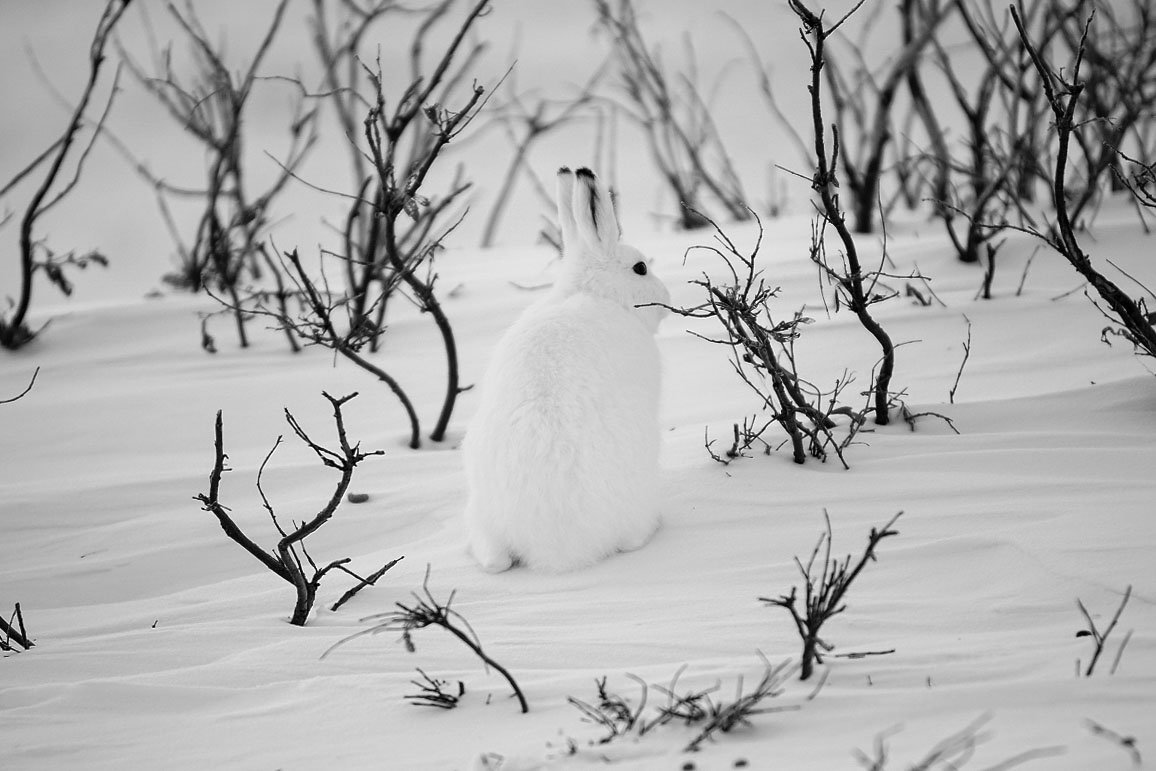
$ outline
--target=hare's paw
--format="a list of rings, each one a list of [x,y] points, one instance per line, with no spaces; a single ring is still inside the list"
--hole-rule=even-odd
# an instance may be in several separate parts
[[[650,527],[642,528],[624,538],[619,544],[617,548],[618,552],[631,552],[639,549],[644,546],[653,538],[659,527],[659,523],[656,520]]]
[[[514,564],[514,559],[507,548],[489,537],[475,534],[470,543],[470,552],[483,570],[490,573],[499,573],[510,569]]]

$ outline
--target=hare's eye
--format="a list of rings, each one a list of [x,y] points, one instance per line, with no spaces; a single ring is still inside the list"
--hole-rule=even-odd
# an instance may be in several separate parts
[[[638,275],[643,276],[647,274],[647,267],[644,261],[639,261],[633,265],[632,270]]]

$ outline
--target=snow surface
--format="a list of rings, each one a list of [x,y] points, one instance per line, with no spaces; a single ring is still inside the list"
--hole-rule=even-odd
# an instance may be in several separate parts
[[[456,434],[444,446],[408,451],[400,410],[378,384],[317,350],[293,356],[271,332],[243,353],[221,334],[221,352],[210,357],[195,347],[197,301],[179,297],[61,310],[41,342],[9,358],[0,376],[0,393],[15,394],[39,365],[41,374],[30,395],[1,409],[2,599],[21,602],[36,648],[2,660],[0,743],[7,768],[278,767],[466,768],[483,751],[503,754],[510,769],[584,764],[606,754],[628,768],[678,768],[690,731],[676,726],[595,749],[584,744],[599,735],[565,700],[591,700],[596,677],[635,699],[630,673],[662,685],[684,664],[686,687],[758,677],[758,650],[776,661],[798,654],[786,614],[755,599],[787,591],[797,580],[791,558],[808,554],[829,510],[839,553],[858,552],[870,527],[903,510],[898,529],[852,589],[848,611],[829,625],[837,653],[896,648],[893,655],[833,661],[825,687],[811,702],[812,685],[792,683],[777,701],[803,709],[758,717],[692,758],[699,768],[723,768],[744,757],[756,768],[846,768],[887,729],[895,763],[911,761],[986,711],[993,716],[975,762],[980,768],[1029,749],[1061,746],[1066,754],[1034,762],[1044,768],[1128,768],[1128,755],[1084,726],[1089,718],[1152,747],[1156,644],[1154,381],[1127,351],[1098,342],[1098,314],[1080,294],[1053,300],[1077,282],[1052,254],[1037,256],[1021,296],[1013,295],[1030,243],[1010,243],[996,300],[972,301],[979,272],[957,264],[933,228],[892,235],[898,264],[917,259],[948,308],[896,302],[877,307],[896,338],[921,340],[901,349],[896,383],[910,386],[912,408],[940,411],[954,419],[960,436],[935,419],[877,429],[849,451],[850,472],[832,463],[795,466],[784,453],[715,465],[702,450],[704,424],[720,438],[753,404],[728,371],[722,350],[689,336],[675,319],[659,332],[665,368],[665,526],[648,547],[580,572],[552,577],[521,570],[486,576],[464,554],[459,523],[464,494]],[[286,624],[293,592],[228,540],[194,501],[212,464],[212,414],[223,408],[230,466],[222,494],[243,526],[266,544],[274,537],[252,489],[255,472],[290,408],[317,439],[332,434],[321,391],[362,393],[348,408],[352,436],[388,454],[360,466],[353,486],[371,501],[344,507],[309,543],[317,559],[351,556],[362,571],[404,554],[401,564],[335,614],[326,609],[348,586],[338,575],[323,583],[316,615],[303,630]],[[506,282],[540,280],[550,255],[527,248],[500,263],[483,251],[449,252],[442,266],[469,379],[477,376],[499,332],[533,296]],[[324,650],[419,588],[427,563],[437,597],[457,589],[455,605],[526,691],[532,712],[521,716],[502,681],[441,630],[417,631],[413,655],[390,636],[361,637],[321,659]],[[290,437],[271,463],[265,486],[282,517],[307,517],[324,499],[333,478]],[[1115,676],[1074,677],[1075,661],[1088,655],[1074,599],[1082,598],[1104,624],[1127,584],[1135,589],[1117,634],[1136,629]],[[843,314],[808,327],[799,347],[818,382],[846,364],[864,373],[873,355],[865,333]],[[414,314],[397,317],[381,359],[407,384],[436,384],[440,366],[432,325]],[[785,219],[768,225],[767,273],[783,283],[785,299],[813,293],[815,280],[804,258],[805,221]],[[1149,241],[1124,211],[1096,226],[1096,250],[1150,281]],[[707,260],[682,251],[705,235],[654,238],[644,245],[681,303],[695,301],[687,281]],[[461,707],[445,714],[403,702],[416,668],[468,685]],[[962,355],[965,312],[973,324],[972,351],[953,405],[944,404]],[[432,414],[439,389],[414,387],[422,414]],[[475,402],[467,391],[454,425],[465,426]],[[576,758],[560,758],[568,736],[582,747]]]
[[[721,441],[757,404],[729,369],[724,350],[688,335],[683,319],[669,319],[658,334],[664,365],[664,527],[647,547],[572,574],[482,573],[464,552],[459,518],[465,495],[457,445],[476,403],[466,391],[445,444],[408,451],[402,412],[383,386],[320,350],[291,355],[278,334],[256,332],[251,350],[237,350],[226,321],[215,322],[219,354],[199,350],[197,312],[213,307],[187,296],[140,297],[164,267],[157,254],[126,253],[118,282],[82,274],[77,299],[61,304],[42,286],[36,320],[53,319],[42,339],[0,364],[0,399],[16,394],[41,367],[33,392],[0,410],[0,613],[20,601],[36,648],[0,658],[0,767],[7,769],[395,768],[399,769],[676,768],[834,769],[860,767],[852,753],[886,736],[891,768],[905,768],[983,714],[991,716],[969,768],[987,768],[1027,751],[1056,748],[1024,766],[1051,769],[1132,769],[1129,753],[1088,729],[1087,719],[1130,737],[1145,757],[1156,753],[1156,380],[1124,346],[1100,343],[1102,318],[1078,290],[1077,276],[1054,253],[1039,251],[1018,297],[1016,288],[1035,243],[1014,236],[1001,253],[993,301],[977,301],[980,270],[958,264],[936,225],[915,219],[891,228],[889,250],[900,274],[918,263],[947,307],[897,300],[875,307],[900,348],[894,386],[907,388],[910,407],[951,416],[959,436],[934,417],[874,430],[848,452],[849,472],[833,461],[796,466],[782,453],[717,465],[702,449],[704,426]],[[799,582],[792,557],[806,557],[822,529],[824,508],[831,514],[837,554],[859,553],[869,530],[902,509],[898,537],[886,540],[849,594],[848,610],[825,629],[837,653],[889,650],[891,655],[832,659],[824,688],[792,681],[772,704],[800,709],[762,715],[689,756],[680,752],[696,730],[673,725],[603,746],[566,697],[593,701],[595,678],[635,701],[639,691],[627,674],[664,686],[683,665],[680,688],[752,686],[762,672],[758,651],[776,663],[799,654],[787,614],[757,602]],[[265,488],[282,519],[310,517],[327,498],[335,477],[291,436],[281,410],[288,407],[318,441],[333,436],[322,392],[361,392],[347,409],[351,437],[386,453],[359,466],[352,489],[371,496],[363,505],[346,504],[308,543],[318,561],[349,556],[361,572],[404,554],[403,562],[335,614],[327,609],[350,584],[335,573],[323,583],[314,617],[304,629],[287,625],[293,590],[228,540],[192,496],[207,489],[214,412],[223,409],[230,466],[221,493],[240,524],[263,545],[275,538],[252,482],[277,435],[288,436],[266,472]],[[530,246],[481,252],[462,241],[438,263],[468,382],[478,379],[497,337],[535,295],[517,287],[551,279],[550,253]],[[848,314],[825,316],[807,254],[808,219],[790,216],[768,222],[762,259],[770,280],[782,286],[781,317],[803,304],[815,319],[799,343],[801,372],[828,385],[847,367],[864,383],[877,354],[869,337]],[[441,629],[415,631],[413,654],[390,634],[363,637],[321,654],[420,587],[428,564],[435,596],[448,597],[525,690],[532,711],[522,716],[502,679]],[[399,305],[378,362],[406,384],[428,423],[439,405],[443,361],[430,320]],[[1149,286],[1156,285],[1151,243],[1127,206],[1115,201],[1103,210],[1086,242],[1097,261],[1108,257]],[[709,233],[647,235],[627,222],[627,240],[643,248],[682,305],[699,300],[689,280],[719,264],[688,245],[709,243]],[[1089,655],[1076,598],[1104,625],[1130,583],[1133,596],[1094,678],[1076,677],[1076,661]],[[468,688],[459,708],[446,713],[407,704],[416,667]],[[946,402],[963,354],[967,315],[973,344],[953,405]],[[1135,630],[1114,676],[1106,670],[1127,630]],[[726,226],[741,246],[753,243],[754,229]]]

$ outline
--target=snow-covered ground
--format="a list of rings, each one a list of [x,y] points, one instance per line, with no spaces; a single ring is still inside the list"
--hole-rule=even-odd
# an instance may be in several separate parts
[[[1128,751],[1089,728],[1089,720],[1130,738],[1147,759],[1156,752],[1156,378],[1124,347],[1100,343],[1101,315],[1078,290],[1076,274],[1054,254],[1041,249],[1016,295],[1033,242],[1014,236],[1001,253],[993,300],[974,300],[981,272],[958,263],[936,225],[915,218],[891,228],[889,250],[900,274],[918,265],[947,307],[898,299],[875,307],[900,347],[895,380],[913,410],[947,414],[960,434],[933,418],[875,429],[848,451],[849,472],[832,462],[795,465],[782,453],[716,465],[703,450],[704,426],[720,440],[758,405],[730,370],[724,350],[687,334],[684,319],[667,319],[658,336],[665,370],[663,422],[664,527],[647,547],[573,574],[482,573],[464,551],[459,518],[465,497],[458,444],[476,404],[474,392],[463,394],[446,443],[406,450],[404,414],[383,386],[319,349],[292,356],[277,333],[258,333],[247,352],[235,347],[226,321],[217,322],[218,354],[200,351],[197,313],[213,306],[177,293],[147,300],[110,282],[59,305],[44,287],[38,320],[53,319],[40,341],[0,360],[0,399],[17,394],[40,366],[32,393],[0,408],[0,613],[19,601],[36,648],[0,658],[0,766],[6,769],[249,768],[529,769],[599,765],[644,769],[842,769],[885,736],[890,769],[908,768],[945,738],[990,714],[970,768],[984,768],[1036,749],[1027,769],[1129,769]],[[718,698],[730,699],[740,676],[749,690],[763,672],[759,651],[775,663],[798,656],[798,641],[786,612],[757,602],[799,583],[793,557],[809,555],[828,510],[838,554],[860,553],[869,529],[905,512],[849,594],[848,609],[824,630],[838,653],[895,650],[885,655],[832,659],[823,689],[792,680],[770,705],[799,709],[759,715],[690,756],[681,751],[697,729],[671,725],[604,745],[566,697],[594,701],[596,678],[637,703],[635,676],[661,687],[683,666],[679,689],[721,685]],[[352,490],[369,494],[368,503],[346,504],[308,543],[318,561],[349,556],[361,572],[404,554],[403,562],[337,612],[327,610],[351,583],[338,573],[323,581],[315,615],[304,629],[288,625],[293,590],[232,543],[196,501],[213,463],[212,417],[221,409],[230,468],[221,493],[239,523],[264,546],[276,536],[252,483],[276,436],[287,436],[265,473],[264,487],[282,520],[312,516],[336,481],[290,433],[281,410],[289,408],[316,440],[332,438],[332,421],[320,391],[361,394],[346,408],[351,438],[387,453],[358,467]],[[536,295],[519,287],[551,279],[551,254],[534,246],[482,251],[460,243],[438,263],[468,382],[477,381],[500,333]],[[825,316],[807,251],[808,219],[790,216],[768,222],[761,259],[772,283],[782,285],[781,317],[803,304],[816,319],[799,341],[800,371],[823,385],[850,368],[863,384],[878,353],[852,316]],[[521,715],[503,680],[441,629],[415,631],[412,654],[391,634],[363,637],[321,654],[420,588],[428,565],[434,596],[448,597],[526,692],[531,712]],[[428,423],[439,405],[443,364],[436,331],[428,319],[399,305],[378,362],[406,384]],[[688,245],[709,243],[710,233],[647,234],[628,218],[626,239],[645,250],[681,305],[699,301],[689,280],[720,265]],[[1118,200],[1104,208],[1085,244],[1151,287],[1156,284],[1152,241]],[[1094,677],[1076,677],[1076,662],[1090,655],[1077,597],[1103,627],[1129,584],[1133,594]],[[408,704],[416,668],[467,687],[458,709],[445,712]],[[972,348],[952,405],[947,400],[963,356],[967,316]],[[140,254],[125,258],[155,279],[165,260]],[[1107,669],[1127,631],[1134,630],[1114,676]],[[754,229],[725,226],[741,246],[754,242]]]

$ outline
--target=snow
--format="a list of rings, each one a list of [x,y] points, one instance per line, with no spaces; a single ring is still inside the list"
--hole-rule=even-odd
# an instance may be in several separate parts
[[[1088,729],[1087,719],[1131,738],[1145,756],[1156,752],[1156,517],[1156,380],[1125,346],[1100,343],[1101,315],[1079,291],[1076,274],[1053,253],[1040,250],[1018,295],[1019,279],[1036,244],[1014,235],[1001,253],[993,300],[975,300],[981,271],[958,263],[935,223],[913,218],[892,227],[888,247],[899,274],[917,264],[947,307],[898,299],[875,307],[900,348],[894,386],[908,389],[908,405],[949,415],[960,434],[933,417],[874,429],[848,451],[849,472],[833,461],[795,466],[785,452],[716,465],[703,450],[704,427],[721,442],[756,404],[726,363],[725,351],[688,335],[684,319],[668,319],[661,328],[664,526],[648,546],[581,571],[560,575],[482,572],[465,553],[460,521],[465,492],[458,444],[477,402],[464,392],[447,442],[408,451],[403,412],[383,386],[320,349],[291,355],[278,333],[256,332],[251,350],[239,351],[225,319],[215,325],[219,354],[200,351],[197,312],[212,309],[201,297],[140,295],[164,268],[157,254],[129,253],[117,280],[78,275],[78,298],[62,303],[41,285],[35,321],[53,320],[37,343],[2,357],[0,399],[17,394],[40,366],[32,393],[0,408],[0,613],[20,602],[35,648],[0,658],[0,765],[12,769],[395,768],[400,769],[673,768],[849,768],[885,734],[892,768],[907,768],[949,735],[990,714],[970,767],[986,768],[1026,751],[1050,749],[1027,769],[1133,768],[1128,752]],[[905,513],[849,593],[848,610],[824,628],[837,653],[896,649],[892,654],[832,659],[824,686],[792,680],[772,705],[800,709],[759,716],[690,756],[681,752],[696,730],[673,725],[601,746],[566,697],[594,700],[594,679],[636,702],[639,690],[628,674],[662,687],[684,665],[680,688],[753,686],[763,671],[759,651],[775,663],[799,655],[787,613],[758,603],[800,582],[793,557],[806,558],[823,528],[824,509],[833,521],[835,554],[860,553],[870,528]],[[361,392],[346,410],[351,439],[387,453],[359,466],[351,489],[371,496],[366,504],[346,504],[308,543],[317,560],[349,556],[362,573],[404,554],[404,561],[336,613],[327,609],[350,585],[337,573],[323,581],[314,616],[304,629],[288,625],[293,590],[229,540],[192,497],[208,488],[214,414],[221,409],[230,468],[221,495],[247,533],[270,547],[275,535],[252,482],[276,436],[287,435],[265,475],[265,488],[282,519],[310,517],[337,481],[287,430],[286,407],[319,442],[333,439],[332,420],[321,393]],[[467,383],[477,379],[498,336],[536,295],[523,289],[553,275],[548,250],[523,246],[479,251],[464,237],[438,259]],[[801,372],[828,384],[848,367],[863,385],[877,354],[869,337],[847,313],[826,317],[806,253],[807,217],[766,220],[764,269],[782,289],[781,317],[803,304],[814,319],[799,343]],[[419,589],[428,564],[432,592],[467,617],[488,653],[510,670],[528,696],[530,713],[521,715],[504,681],[441,629],[416,630],[412,654],[391,634],[361,637],[322,654]],[[443,361],[431,321],[399,304],[378,361],[406,385],[427,422],[439,407]],[[689,280],[720,265],[690,245],[709,243],[709,233],[647,233],[635,218],[626,222],[626,239],[644,250],[680,305],[699,299]],[[1153,286],[1152,243],[1124,201],[1110,201],[1087,236],[1090,250]],[[1133,594],[1094,677],[1076,677],[1076,662],[1090,655],[1077,598],[1105,625],[1129,584]],[[415,667],[468,688],[459,708],[445,713],[408,704]],[[952,405],[947,400],[963,355],[967,316],[972,325],[972,349]],[[754,243],[750,224],[724,226],[741,246]],[[1114,676],[1107,670],[1126,631],[1135,630]],[[879,255],[877,239],[863,239],[868,258]]]

